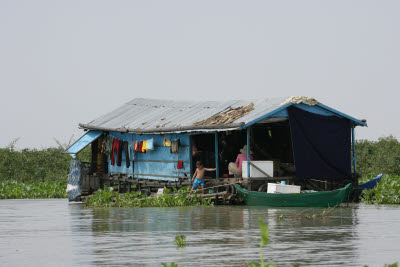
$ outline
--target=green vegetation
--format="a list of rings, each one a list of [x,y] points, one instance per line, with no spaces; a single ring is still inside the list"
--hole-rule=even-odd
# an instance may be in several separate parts
[[[400,176],[400,142],[396,138],[392,136],[378,138],[378,141],[360,140],[356,142],[357,164],[357,172],[358,172],[364,175],[376,175],[381,173]]]
[[[381,180],[376,187],[370,190],[364,190],[361,199],[364,203],[369,204],[400,204],[400,176],[392,175],[384,175]]]
[[[35,181],[66,181],[70,164],[71,156],[61,153],[65,150],[65,146],[60,145],[56,148],[45,148],[40,150],[36,149],[28,149],[16,150],[15,145],[18,140],[17,138],[4,148],[0,148],[0,181],[11,180],[20,182]],[[87,161],[90,159],[90,145],[77,155],[80,160]]]
[[[360,184],[373,178],[382,172],[384,175],[381,180],[375,188],[371,190],[365,190],[361,198],[362,201],[367,204],[400,204],[400,143],[394,136],[380,137],[377,141],[361,140],[356,142],[357,162],[357,172],[361,173],[363,176],[360,180]]]
[[[62,181],[59,180],[55,181],[47,181],[43,182],[39,181],[33,181],[21,182],[14,180],[6,180],[0,182],[0,199],[16,199],[39,198],[66,198],[67,196],[66,190],[67,182],[66,180]]]
[[[336,208],[340,206],[338,204],[337,206],[325,208],[322,212],[318,210],[317,211],[313,208],[306,209],[298,213],[295,218],[297,219],[295,220],[313,220],[320,219],[324,218],[331,217],[332,213],[336,210]],[[280,215],[278,218],[278,222],[283,220],[281,218],[282,217],[283,219],[283,215]]]
[[[87,207],[162,207],[185,206],[214,205],[210,198],[203,198],[200,196],[195,195],[189,196],[190,187],[184,187],[179,190],[179,193],[175,188],[173,194],[170,194],[171,190],[164,188],[164,193],[159,195],[149,197],[139,192],[132,192],[121,195],[111,187],[105,187],[102,191],[102,188],[92,195],[86,203]]]
[[[260,234],[261,238],[260,247],[260,256],[261,264],[254,262],[249,263],[244,266],[249,267],[277,267],[277,265],[276,264],[268,263],[264,263],[264,261],[262,251],[263,246],[267,245],[269,242],[269,235],[268,226],[262,221],[260,217],[258,217],[259,224],[260,228]],[[185,243],[186,236],[182,235],[180,236],[176,236],[175,239],[174,243],[177,243],[179,248],[179,244],[182,240],[184,242],[184,246],[186,246],[186,241]],[[162,266],[167,267],[178,267],[177,263],[171,262],[173,263],[161,263]],[[398,267],[398,262],[391,264],[385,264],[384,267]],[[326,214],[328,211],[328,213],[335,208],[328,209],[330,208],[324,210],[322,214]],[[294,267],[299,267],[299,265],[294,265]],[[368,265],[364,265],[364,267],[368,267]],[[176,241],[179,240],[178,242]]]
[[[186,236],[184,235],[178,235],[180,236],[176,236],[174,242],[175,243],[176,243],[178,248],[185,247],[186,245]]]
[[[258,218],[260,229],[260,234],[261,238],[260,247],[260,256],[261,264],[254,262],[252,262],[248,264],[246,264],[246,266],[251,267],[276,267],[277,265],[269,263],[265,264],[263,259],[262,248],[269,243],[269,233],[267,225],[263,222],[262,221],[260,217]]]
[[[68,145],[64,145],[57,141],[58,147],[38,149],[27,149],[17,150],[15,146],[18,139],[14,139],[6,148],[0,148],[0,181],[2,184],[2,198],[7,198],[7,196],[18,198],[28,197],[30,193],[10,193],[11,191],[16,192],[22,188],[37,188],[40,182],[49,182],[45,185],[40,186],[44,188],[51,188],[56,184],[60,186],[60,183],[51,183],[57,181],[66,183],[71,157],[62,153]],[[356,141],[357,161],[357,171],[363,175],[359,182],[361,183],[371,179],[381,172],[385,174],[380,183],[376,188],[364,192],[362,199],[363,202],[369,204],[400,204],[399,196],[400,194],[400,142],[393,136],[379,138],[377,141],[362,140]],[[178,195],[163,196],[155,199],[147,198],[143,195],[139,196],[134,193],[127,194],[127,197],[115,197],[113,201],[109,201],[110,197],[106,195],[111,192],[105,192],[101,190],[96,197],[92,198],[92,206],[119,206],[123,205],[132,206],[169,206],[202,205],[207,204],[195,197],[189,200]],[[91,147],[89,146],[78,154],[77,158],[85,162],[89,162]],[[55,195],[50,192],[42,194]],[[137,201],[140,198],[145,198],[145,200]],[[12,191],[10,187],[17,187]],[[19,186],[18,183],[24,183]]]
[[[384,267],[398,267],[398,263],[396,262],[397,263],[389,264],[385,264]],[[364,267],[368,267],[368,265],[364,265]]]
[[[36,149],[28,149],[16,150],[15,145],[18,139],[14,139],[6,148],[0,148],[0,199],[44,198],[66,198],[67,177],[69,169],[71,157],[66,154],[62,154],[66,146],[59,145],[59,147],[45,148],[40,150]],[[87,162],[90,157],[90,145],[79,154],[78,158]]]

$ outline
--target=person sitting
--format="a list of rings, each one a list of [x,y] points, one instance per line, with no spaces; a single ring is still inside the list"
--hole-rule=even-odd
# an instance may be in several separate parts
[[[241,149],[240,150],[240,155],[239,153],[236,159],[236,162],[232,162],[228,164],[228,168],[229,172],[230,175],[234,174],[234,177],[242,177],[242,163],[243,161],[247,161],[247,145],[243,145],[245,146]],[[252,151],[250,151],[250,160],[253,160],[252,153]]]

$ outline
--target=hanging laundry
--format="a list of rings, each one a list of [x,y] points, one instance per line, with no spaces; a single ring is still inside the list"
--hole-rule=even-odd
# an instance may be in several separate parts
[[[170,153],[174,154],[178,154],[179,153],[180,139],[178,139],[176,140],[171,142]]]
[[[129,142],[128,146],[129,154],[129,158],[131,161],[135,160],[135,155],[134,142]]]
[[[154,150],[154,139],[152,138],[147,140],[146,141],[146,147],[147,151],[150,150]]]
[[[142,149],[142,153],[144,153],[148,150],[146,148],[147,144],[147,141],[145,141],[147,140],[143,141]]]
[[[117,166],[121,166],[122,162],[122,157],[123,143],[124,141],[123,140],[119,140],[118,152],[117,156],[118,154],[117,159]]]
[[[183,161],[178,161],[177,168],[178,169],[183,169]]]
[[[115,164],[115,153],[117,153],[117,161],[118,161],[119,145],[119,139],[115,138],[114,139],[113,141],[112,152],[111,165],[114,166]]]
[[[142,153],[146,153],[147,149],[146,151],[146,141],[140,141],[139,144],[139,152]]]
[[[129,148],[128,141],[123,141],[123,149],[125,153],[125,155],[126,167],[129,168],[130,166]]]
[[[135,151],[139,151],[139,142],[138,141],[134,141],[134,149]]]
[[[163,146],[168,147],[172,146],[171,145],[171,141],[166,138],[164,138],[163,141]]]
[[[107,135],[105,139],[106,141],[106,143],[105,154],[109,156],[110,155],[112,151],[114,138],[112,136],[108,135]]]
[[[142,153],[143,141],[140,141],[139,143],[139,147],[138,151],[141,153]]]
[[[105,138],[102,142],[101,147],[101,153],[104,154],[106,150],[106,140]]]

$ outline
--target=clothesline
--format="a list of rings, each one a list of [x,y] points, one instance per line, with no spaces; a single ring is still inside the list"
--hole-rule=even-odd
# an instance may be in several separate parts
[[[107,135],[103,140],[101,148],[101,152],[107,155],[111,160],[111,165],[114,166],[115,162],[118,167],[122,165],[122,161],[125,161],[126,168],[130,168],[130,162],[135,160],[135,152],[146,153],[151,150],[154,150],[155,147],[170,147],[170,154],[179,154],[180,139],[172,141],[166,138],[163,139],[163,145],[154,145],[154,139],[152,138],[146,140],[138,141],[128,141],[117,138],[112,137],[111,135]],[[177,169],[183,169],[183,161],[178,160]],[[124,151],[125,156],[125,160],[122,160],[122,155]]]

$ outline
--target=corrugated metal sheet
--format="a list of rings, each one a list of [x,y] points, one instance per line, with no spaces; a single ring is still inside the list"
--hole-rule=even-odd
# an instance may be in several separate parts
[[[144,133],[160,133],[192,131],[214,131],[232,129],[236,129],[244,125],[248,126],[266,119],[271,115],[276,116],[280,113],[283,118],[287,116],[286,110],[282,110],[284,104],[288,97],[280,97],[278,98],[272,98],[252,100],[207,101],[183,101],[150,99],[136,98],[113,111],[106,114],[94,120],[87,124],[80,124],[82,128],[110,131],[114,131]],[[193,125],[193,124],[234,108],[249,106],[252,102],[255,108],[235,121],[228,124],[210,125]],[[311,106],[301,103],[291,103],[298,107],[317,114],[326,115],[334,115],[347,118],[351,120],[357,125],[366,126],[366,123],[353,118],[347,115],[319,103]]]
[[[102,116],[92,121],[84,126],[102,129],[126,129],[142,131],[158,129],[167,132],[172,129],[181,128],[183,129],[192,127],[195,122],[207,119],[215,115],[230,109],[248,105],[254,102],[254,110],[225,127],[221,126],[221,128],[230,128],[234,125],[251,121],[277,108],[288,97],[275,98],[251,100],[210,101],[180,101],[136,98],[113,111]]]

